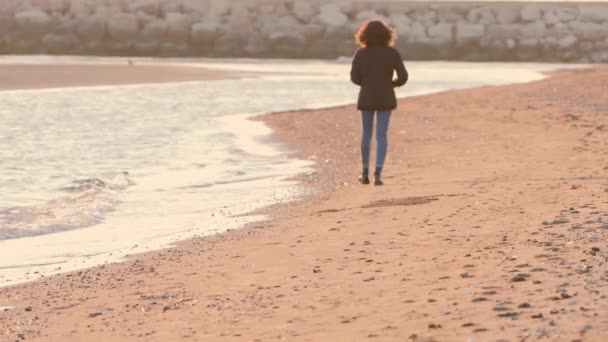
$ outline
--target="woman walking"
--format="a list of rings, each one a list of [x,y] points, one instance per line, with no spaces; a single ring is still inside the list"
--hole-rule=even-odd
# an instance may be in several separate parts
[[[377,117],[376,138],[377,143],[376,166],[374,174],[375,180],[374,184],[379,186],[384,184],[381,177],[388,146],[387,132],[392,111],[398,107],[394,88],[402,86],[408,81],[408,73],[398,51],[393,47],[396,36],[394,32],[380,21],[371,21],[362,25],[355,37],[360,48],[356,53],[353,59],[351,71],[351,81],[360,87],[357,109],[361,111],[363,132],[361,142],[361,151],[363,171],[359,179],[362,184],[369,184],[370,150],[375,115]],[[395,71],[398,79],[392,79]]]

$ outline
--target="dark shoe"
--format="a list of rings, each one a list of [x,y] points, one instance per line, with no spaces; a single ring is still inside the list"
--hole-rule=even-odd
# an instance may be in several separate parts
[[[384,185],[384,183],[381,178],[382,168],[383,167],[376,167],[374,174],[375,180],[374,185],[376,186],[380,186]]]
[[[368,174],[362,174],[359,178],[360,183],[366,185],[370,184],[370,180]]]
[[[377,186],[383,186],[384,184],[383,180],[382,180],[380,175],[375,175],[375,180],[374,185]]]

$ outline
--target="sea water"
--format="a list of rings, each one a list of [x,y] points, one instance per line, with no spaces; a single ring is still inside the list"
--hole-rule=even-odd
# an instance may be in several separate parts
[[[341,105],[355,102],[358,89],[349,82],[349,60],[327,61],[261,60],[217,60],[201,59],[167,60],[140,59],[135,63],[172,65],[224,70],[239,77],[228,80],[139,85],[9,91],[0,92],[0,286],[29,281],[53,274],[121,260],[128,255],[166,247],[177,241],[224,232],[264,217],[244,215],[257,209],[301,196],[305,192],[290,177],[313,171],[312,161],[287,158],[292,151],[270,137],[272,133],[263,123],[247,120],[251,115]],[[399,98],[454,89],[533,81],[546,77],[542,72],[566,67],[562,65],[493,63],[413,62],[406,64],[411,75],[409,84],[398,90]],[[2,57],[0,63],[123,63],[118,59],[58,57]],[[309,120],[304,112],[300,120]],[[360,117],[353,112],[353,121]]]

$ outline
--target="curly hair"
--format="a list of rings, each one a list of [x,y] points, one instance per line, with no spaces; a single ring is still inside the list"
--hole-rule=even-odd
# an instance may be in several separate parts
[[[377,46],[393,46],[396,40],[396,35],[393,29],[390,28],[380,21],[368,21],[363,24],[359,29],[355,35],[355,39],[357,43],[360,47]]]

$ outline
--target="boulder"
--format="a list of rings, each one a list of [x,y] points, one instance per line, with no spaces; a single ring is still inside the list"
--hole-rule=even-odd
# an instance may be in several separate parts
[[[542,10],[540,6],[536,4],[529,4],[523,6],[520,13],[520,16],[523,21],[527,21],[527,22],[540,20],[542,16]]]
[[[195,0],[181,0],[181,2],[182,8],[184,13],[187,13],[192,15],[196,15],[204,13],[208,10],[208,5],[207,1]]]
[[[258,57],[263,55],[267,50],[266,42],[262,37],[256,34],[253,34],[247,37],[247,41],[243,48],[243,50],[246,56],[254,57]]]
[[[485,34],[489,37],[493,39],[505,40],[512,39],[517,39],[520,34],[520,24],[502,24],[500,25],[489,25],[486,30]]]
[[[90,1],[80,0],[70,0],[70,4],[69,9],[71,14],[76,17],[78,18],[84,16],[90,15],[94,13],[95,5],[94,3]]]
[[[230,3],[229,1],[221,0],[209,0],[208,9],[207,8],[206,18],[216,18],[216,20],[227,14],[230,10]]]
[[[444,7],[440,7],[438,10],[438,18],[439,22],[454,23],[454,24],[465,20],[463,15],[460,13],[454,8],[448,7],[450,6],[446,6]]]
[[[411,26],[410,31],[406,33],[408,41],[414,43],[425,42],[428,40],[428,36],[426,32],[426,27],[422,24],[418,22],[414,22]]]
[[[60,35],[53,33],[51,33],[44,36],[42,40],[42,44],[46,50],[46,51],[54,53],[62,52],[63,53],[67,53],[77,43],[77,39],[72,35]]]
[[[129,3],[129,10],[131,13],[136,12],[142,12],[147,14],[151,16],[157,17],[160,13],[161,3],[160,5],[160,0],[134,0]]]
[[[540,43],[538,39],[532,38],[525,38],[527,39],[523,39],[519,40],[519,45],[521,48],[530,49],[535,49],[539,47]]]
[[[402,33],[404,34],[408,32],[413,22],[407,15],[401,14],[395,14],[390,16],[390,23],[393,28],[398,32],[396,33]]]
[[[159,49],[160,43],[157,41],[141,41],[139,40],[135,42],[134,47],[133,47],[137,54],[142,55],[148,55],[148,56],[152,55],[157,54]]]
[[[330,27],[326,27],[323,37],[323,39],[335,41],[339,40],[343,40],[351,38],[354,36],[354,32],[347,26],[328,26]]]
[[[564,27],[553,26],[553,27],[547,29],[544,35],[547,37],[555,38],[559,40],[572,34],[572,30],[566,26]]]
[[[547,30],[545,25],[543,21],[538,21],[533,23],[525,24],[520,25],[520,32],[519,37],[523,39],[542,39],[545,34]]]
[[[306,41],[303,35],[294,31],[290,32],[276,32],[272,34],[268,37],[268,41],[276,52],[281,56],[290,57],[299,57],[304,50],[305,45]]]
[[[469,23],[488,24],[493,24],[497,21],[494,13],[491,7],[487,7],[476,8],[472,9],[467,16]]]
[[[302,23],[308,24],[316,14],[314,7],[307,1],[295,1],[292,11],[293,15]]]
[[[305,25],[302,30],[302,32],[304,35],[307,41],[313,41],[322,38],[324,34],[325,30],[324,26],[320,24],[308,24],[310,25]]]
[[[106,30],[106,19],[99,15],[93,15],[89,16],[86,16],[81,19],[77,25],[77,34],[82,40],[87,41],[100,41],[104,38]]]
[[[578,13],[579,14],[577,9],[572,7],[562,7],[554,9],[554,12],[558,18],[562,23],[566,23],[574,20],[578,17]]]
[[[155,19],[157,20],[152,21],[145,25],[139,33],[139,37],[138,41],[149,42],[158,42],[162,41],[166,39],[169,26],[166,22],[160,19]]]
[[[608,25],[590,22],[585,22],[576,21],[574,22],[568,23],[572,30],[575,35],[583,40],[589,40],[591,41],[602,40],[608,37]]]
[[[454,25],[450,23],[440,23],[435,25],[428,28],[428,35],[432,44],[450,44],[453,40],[453,31]]]
[[[573,34],[571,34],[559,40],[558,43],[559,48],[563,49],[567,49],[571,48],[577,44],[578,40]]]
[[[430,27],[437,24],[439,22],[439,18],[437,12],[431,9],[428,9],[422,12],[417,12],[421,14],[419,15],[412,15],[412,17],[416,19],[416,21],[420,22],[421,23],[426,27]]]
[[[456,25],[456,40],[458,44],[466,44],[474,42],[478,42],[484,35],[485,31],[485,25],[481,24],[472,24],[460,23]]]
[[[70,8],[70,1],[68,0],[50,0],[49,3],[49,10],[52,12],[61,13],[63,14],[68,12]]]
[[[338,27],[343,26],[348,22],[348,18],[345,14],[341,12],[340,7],[336,4],[326,4],[321,6],[320,13],[318,17],[319,21],[329,27]]]
[[[608,20],[608,5],[595,5],[583,4],[578,6],[579,11],[579,15],[578,20],[581,21],[589,21],[598,23],[607,22]]]
[[[279,32],[286,32],[297,31],[301,26],[297,19],[291,16],[286,16],[279,18],[274,18],[271,16],[263,16],[260,21],[261,26],[259,30],[264,36],[268,36],[274,33]]]
[[[19,28],[20,32],[21,32],[27,35],[39,35],[43,33],[48,32],[50,28],[51,22],[49,15],[40,10],[34,9],[30,10],[21,11],[15,14],[15,21]]]
[[[519,20],[520,14],[520,10],[514,6],[510,5],[506,5],[496,9],[496,19],[497,23],[502,24],[508,24],[515,23]]]
[[[136,15],[138,24],[138,27],[142,27],[142,28],[146,26],[152,22],[159,20],[157,16],[152,16],[146,13],[139,11],[134,15]]]
[[[197,23],[192,26],[191,31],[191,40],[197,44],[209,44],[214,42],[218,36],[219,30],[218,25],[214,23]]]
[[[107,25],[107,29],[110,36],[113,40],[126,40],[133,39],[138,32],[138,25],[137,20],[135,15],[123,13],[119,13],[112,16],[108,19]]]
[[[172,12],[165,14],[165,21],[167,24],[167,33],[169,38],[175,40],[179,41],[183,41],[189,39],[192,23],[191,19],[188,15],[180,13]]]
[[[361,23],[369,21],[380,21],[386,24],[390,22],[389,18],[374,11],[368,10],[369,11],[364,11],[357,14],[356,17],[356,22]]]

